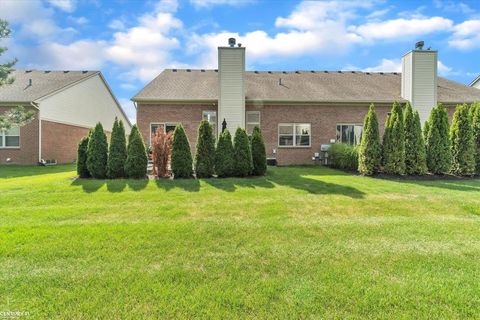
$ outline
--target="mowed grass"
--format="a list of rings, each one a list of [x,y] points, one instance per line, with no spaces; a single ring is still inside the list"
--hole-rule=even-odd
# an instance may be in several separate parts
[[[480,314],[480,180],[414,181],[376,179],[351,175],[321,167],[297,167],[269,168],[268,176],[259,178],[165,181],[112,181],[74,180],[74,166],[38,167],[1,167],[0,173],[0,311],[23,311],[29,313],[29,319],[49,319],[238,318],[302,319],[307,318],[478,318]]]

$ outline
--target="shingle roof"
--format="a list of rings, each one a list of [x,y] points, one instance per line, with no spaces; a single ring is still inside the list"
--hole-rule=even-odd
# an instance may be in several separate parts
[[[98,71],[50,71],[28,70],[16,70],[10,75],[16,80],[11,84],[0,87],[0,102],[31,102],[83,79],[98,73]]]
[[[308,102],[381,102],[405,101],[401,97],[401,73],[396,73],[345,71],[291,71],[287,72],[247,71],[245,75],[245,92],[247,101]],[[218,100],[218,71],[214,70],[166,69],[131,99],[135,101],[205,101]],[[444,103],[454,103],[480,101],[480,90],[440,77],[438,77],[438,101]]]

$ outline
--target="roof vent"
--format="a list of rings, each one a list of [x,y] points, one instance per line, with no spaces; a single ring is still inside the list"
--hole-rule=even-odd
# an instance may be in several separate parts
[[[186,72],[191,72],[191,69],[186,69]]]
[[[50,70],[43,71],[45,72],[43,73],[47,74],[51,72]]]
[[[33,71],[31,70],[26,70],[26,73],[31,73]]]
[[[384,75],[384,72],[379,72],[380,75]]]
[[[68,70],[64,70],[63,73],[65,73],[65,74],[70,72]]]
[[[81,72],[83,73],[84,74],[85,74],[89,71],[85,70]]]
[[[285,71],[281,72],[284,74],[287,74],[287,72]]]
[[[312,73],[315,73],[315,71],[313,70],[309,71]]]
[[[352,74],[355,74],[357,72],[355,71],[351,71]]]
[[[232,48],[234,47],[236,43],[236,39],[234,38],[229,38],[228,41],[229,46]]]
[[[368,75],[372,74],[370,72],[366,72],[367,76]]]
[[[300,74],[300,71],[295,71],[296,74]]]
[[[214,72],[218,72],[218,69],[214,69]]]
[[[177,69],[172,69],[172,72],[177,72]]]
[[[242,46],[241,42],[240,44],[239,42],[237,46],[240,48]]]
[[[342,71],[340,70],[338,71],[336,72],[338,73],[342,73]]]
[[[205,69],[202,69],[199,71],[204,72],[205,72]]]
[[[272,74],[272,71],[268,71],[269,74]]]
[[[394,75],[398,75],[398,72],[393,72]]]
[[[256,74],[260,73],[258,71],[254,71],[255,75]]]
[[[325,70],[324,73],[329,73],[329,71]]]

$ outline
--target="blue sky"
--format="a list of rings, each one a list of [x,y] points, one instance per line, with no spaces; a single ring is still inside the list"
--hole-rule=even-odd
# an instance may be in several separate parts
[[[247,69],[252,70],[340,70],[399,71],[401,56],[412,48],[417,40],[424,40],[427,46],[439,51],[439,72],[442,76],[467,84],[480,73],[480,1],[383,1],[377,0],[345,1],[229,0],[160,0],[156,1],[98,0],[0,0],[0,18],[8,20],[13,31],[12,37],[0,43],[9,47],[8,54],[1,59],[15,57],[19,59],[18,68],[57,70],[101,70],[130,118],[134,121],[135,113],[130,98],[165,68],[216,68],[216,46],[227,44],[227,39],[233,36],[247,48]]]

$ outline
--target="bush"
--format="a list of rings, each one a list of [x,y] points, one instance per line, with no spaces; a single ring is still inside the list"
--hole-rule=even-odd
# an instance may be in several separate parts
[[[202,120],[198,128],[197,141],[195,152],[194,164],[196,176],[198,178],[208,178],[212,176],[214,172],[215,154],[215,140],[212,127],[207,120]]]
[[[267,169],[266,150],[261,131],[258,127],[254,127],[251,140],[251,145],[252,159],[253,167],[252,174],[258,176],[265,175]]]
[[[188,178],[192,177],[193,172],[192,167],[192,158],[189,141],[181,124],[178,124],[175,129],[173,135],[172,149],[171,164],[172,171],[175,178]]]
[[[129,136],[129,141],[127,149],[127,156],[124,169],[127,177],[132,178],[139,179],[145,177],[147,173],[148,159],[145,145],[142,137],[136,125],[134,125]]]
[[[469,120],[469,108],[466,104],[457,106],[457,107],[453,117],[453,121],[450,130],[451,149],[452,157],[452,163],[451,172],[457,175],[473,175],[475,172],[475,150],[471,124]]]
[[[476,166],[476,173],[480,175],[480,105],[476,105],[472,117],[472,127],[475,152]]]
[[[251,150],[248,137],[245,130],[241,128],[237,128],[234,139],[234,173],[236,176],[243,177],[248,176],[252,171],[253,167]]]
[[[89,138],[89,136],[84,136],[81,140],[78,146],[77,155],[77,173],[80,178],[89,178],[90,174],[87,167],[87,153]]]
[[[384,171],[389,174],[405,174],[405,136],[402,111],[400,104],[395,102],[393,105],[390,117],[388,118],[387,125],[385,129],[385,135],[383,148],[384,164]]]
[[[122,120],[118,121],[116,117],[114,123],[112,130],[110,143],[108,156],[107,169],[107,176],[112,179],[124,177],[125,173],[124,171],[125,163],[127,156],[126,139],[125,134],[125,130]]]
[[[329,150],[329,157],[330,165],[335,168],[346,170],[356,171],[359,167],[359,157],[358,148],[354,146],[348,144],[342,143],[336,143],[332,144]]]
[[[108,149],[107,137],[104,132],[102,124],[98,123],[95,127],[89,139],[87,150],[87,167],[89,172],[92,177],[98,179],[102,179],[106,177],[107,171]]]
[[[429,122],[429,130],[427,140],[427,166],[429,171],[435,174],[445,174],[449,172],[451,167],[451,156],[448,119],[447,110],[440,104],[432,110]]]
[[[422,132],[419,115],[417,111],[413,112],[411,105],[408,102],[404,113],[405,135],[405,172],[408,174],[422,175],[426,173],[427,169],[426,164],[426,152]]]
[[[427,146],[427,142],[430,128],[430,124],[429,120],[426,120],[424,124],[423,131],[423,137],[425,145],[425,147]]]
[[[358,148],[358,170],[361,174],[370,175],[379,171],[381,163],[382,149],[380,142],[380,138],[378,124],[378,120],[374,105],[372,104],[369,109],[364,121],[363,133],[362,134],[360,146]]]
[[[152,140],[152,149],[153,171],[154,175],[160,178],[168,176],[168,165],[171,154],[172,147],[173,133],[171,132],[167,133],[167,135],[163,129],[157,129],[154,136]]]
[[[234,151],[232,143],[232,139],[229,131],[225,128],[220,135],[217,144],[215,152],[215,171],[218,177],[227,177],[235,175],[233,171],[234,165]]]

